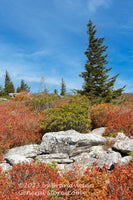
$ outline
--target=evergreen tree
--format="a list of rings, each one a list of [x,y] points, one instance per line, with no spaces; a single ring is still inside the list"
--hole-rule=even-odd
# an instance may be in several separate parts
[[[5,84],[4,91],[5,95],[8,95],[10,93],[14,93],[15,91],[14,85],[13,84],[7,71],[6,70],[5,80]]]
[[[95,33],[96,35],[97,29],[96,31],[95,25],[93,25],[91,20],[89,20],[89,22],[87,26],[88,27],[88,31],[87,32],[89,36],[89,44],[85,54],[87,57],[87,61],[85,65],[85,72],[83,72],[79,75],[84,79],[84,84],[82,88],[84,88],[82,90],[78,90],[79,93],[87,95],[90,100],[98,99],[100,100],[104,100],[105,102],[109,102],[114,98],[121,95],[122,91],[124,90],[125,86],[119,89],[115,90],[114,89],[114,84],[119,74],[118,74],[111,78],[109,78],[108,72],[113,68],[105,68],[108,63],[107,59],[106,61],[107,56],[106,52],[107,46],[103,45],[104,39],[105,38],[96,38]]]
[[[58,93],[57,89],[54,89],[54,94],[58,95]]]
[[[17,88],[17,92],[30,91],[30,87],[23,81],[25,80],[21,80],[21,83],[20,87]]]
[[[66,94],[66,86],[64,81],[62,77],[61,84],[61,91],[60,95],[62,95],[62,96]]]

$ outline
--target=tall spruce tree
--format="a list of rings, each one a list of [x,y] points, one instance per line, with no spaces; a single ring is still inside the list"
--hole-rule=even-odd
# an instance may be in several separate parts
[[[66,94],[66,86],[64,81],[62,77],[61,84],[61,91],[60,95],[62,95],[62,96]]]
[[[8,71],[6,71],[5,80],[4,94],[7,95],[10,93],[14,93],[15,91],[14,85],[13,84],[10,78]]]
[[[125,87],[125,86],[119,89],[115,90],[114,89],[114,84],[119,74],[118,74],[113,77],[109,78],[108,72],[113,68],[105,68],[108,63],[106,59],[108,55],[106,53],[107,46],[103,45],[104,39],[105,38],[97,38],[95,35],[97,31],[95,27],[97,26],[93,25],[91,20],[90,19],[88,25],[87,23],[88,30],[87,32],[89,36],[89,44],[85,54],[87,57],[87,61],[85,65],[85,72],[83,72],[79,75],[84,79],[84,84],[82,88],[84,88],[82,90],[78,90],[78,92],[82,94],[87,95],[90,100],[102,101],[109,102],[118,96],[120,96]]]

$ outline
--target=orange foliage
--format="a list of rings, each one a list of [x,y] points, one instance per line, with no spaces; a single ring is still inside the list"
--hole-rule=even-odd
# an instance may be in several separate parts
[[[13,99],[15,101],[22,101],[29,100],[33,95],[28,92],[29,91],[23,91],[25,92],[21,92],[16,95]]]
[[[133,163],[129,162],[128,164],[124,166],[120,166],[119,164],[116,164],[114,170],[112,170],[110,175],[109,178],[109,182],[107,190],[108,194],[107,196],[109,200],[113,199],[114,200],[127,200],[125,199],[132,200],[133,198]]]
[[[40,143],[41,141],[42,134],[40,133],[40,129],[38,119],[40,118],[40,114],[34,113],[30,111],[28,107],[24,106],[21,102],[16,102],[11,101],[7,102],[4,102],[0,103],[0,154],[2,154],[6,152],[9,149],[13,147],[27,144],[36,143]],[[1,156],[0,159],[2,158]]]
[[[132,136],[133,134],[133,109],[125,107],[126,106],[119,106],[108,104],[99,104],[93,106],[90,111],[91,115],[92,124],[93,128],[102,127],[102,126],[107,127],[106,131],[104,135],[111,136],[116,136],[116,133],[121,131],[125,133],[128,136]]]
[[[1,173],[0,176],[0,196],[2,200],[6,200],[11,199],[16,200],[14,199],[25,200],[29,200],[27,199],[36,200],[43,199],[45,200],[52,199],[50,195],[50,193],[51,195],[53,190],[51,187],[52,182],[56,184],[60,183],[61,178],[60,180],[59,174],[57,171],[52,169],[44,163],[37,164],[33,162],[29,164],[27,163],[14,165],[14,167],[6,174]]]
[[[104,200],[123,200],[127,199],[129,200],[133,199],[133,163],[121,166],[118,163],[111,172],[108,172],[106,168],[101,169],[95,165],[92,167],[88,167],[84,173],[77,166],[71,171],[60,174],[57,169],[51,167],[43,163],[31,162],[30,164],[26,163],[14,165],[12,169],[8,172],[2,172],[0,168],[0,200],[11,200],[9,199],[18,200],[35,200],[42,199],[40,200],[57,199],[62,200],[66,199],[70,200],[91,200],[95,199]],[[21,101],[0,102],[0,160],[2,160],[2,154],[6,152],[10,148],[17,146],[34,143],[40,143],[41,141],[42,134],[40,130],[40,126],[38,119],[44,115],[40,112],[34,112]],[[119,106],[108,104],[99,104],[93,106],[89,111],[90,111],[93,128],[104,126],[107,127],[105,134],[112,137],[114,132],[123,131],[128,136],[133,135],[133,110],[132,106]],[[67,102],[68,99],[59,99],[59,104],[63,104]],[[113,144],[108,144],[105,146],[112,145]]]
[[[67,199],[70,199],[70,197],[75,200],[80,199],[85,199],[89,200],[96,199],[102,200],[107,194],[107,181],[106,183],[107,177],[107,170],[106,168],[100,169],[95,163],[92,167],[88,167],[84,173],[82,175],[81,172],[78,168],[78,166],[77,166],[71,171],[65,172],[63,175],[62,179],[63,185],[74,186],[72,187],[61,188],[61,189],[64,193],[64,197],[67,197]]]
[[[111,172],[108,172],[106,168],[101,169],[94,164],[92,167],[88,167],[85,172],[81,173],[81,172],[77,166],[71,171],[65,172],[60,175],[57,169],[54,169],[44,163],[37,163],[34,162],[30,163],[26,163],[14,165],[12,169],[8,172],[2,173],[0,169],[0,194],[1,200],[15,199],[24,200],[40,200],[56,199],[63,200],[97,200],[95,199],[104,200],[126,200],[124,199],[133,200],[133,163],[121,166],[117,164]]]

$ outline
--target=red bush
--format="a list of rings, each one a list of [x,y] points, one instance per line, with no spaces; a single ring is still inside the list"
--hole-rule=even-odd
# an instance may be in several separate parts
[[[75,200],[80,199],[94,200],[97,199],[102,200],[107,194],[107,176],[108,176],[106,168],[101,169],[96,165],[95,164],[91,167],[88,167],[84,173],[82,175],[81,172],[76,166],[73,170],[63,174],[62,181],[64,185],[73,185],[73,187],[64,188],[60,189],[65,192],[64,198],[65,197],[67,197],[68,200],[70,197]],[[70,195],[70,194],[74,194],[75,195]]]
[[[133,162],[132,164],[131,162],[126,165],[121,166],[118,164],[116,164],[114,170],[112,170],[110,175],[109,178],[109,182],[108,186],[107,191],[108,192],[107,199],[120,200],[132,200],[133,198]]]
[[[14,199],[25,200],[31,199],[32,200],[43,199],[45,200],[52,199],[51,194],[53,193],[54,194],[55,189],[58,190],[58,188],[53,189],[52,187],[52,183],[57,184],[59,184],[61,180],[58,171],[51,168],[47,165],[44,163],[39,163],[39,164],[32,162],[34,163],[29,164],[27,163],[14,165],[14,167],[6,174],[1,173],[0,176],[0,196],[2,200]]]
[[[28,91],[24,91],[19,93],[12,99],[15,101],[25,101],[31,99],[32,95],[32,93],[31,95]]]
[[[106,131],[104,135],[111,136],[116,136],[116,133],[121,131],[125,133],[128,136],[132,136],[133,134],[133,109],[125,107],[126,106],[119,106],[108,104],[99,104],[93,106],[90,111],[91,115],[92,124],[93,128],[101,127],[103,126],[107,127]]]
[[[41,114],[34,113],[31,111],[30,111],[28,107],[24,106],[21,102],[17,102],[9,101],[10,102],[6,102],[0,103],[0,153],[1,155],[7,151],[9,149],[13,147],[27,144],[36,143],[40,143],[41,141],[42,134],[40,132],[40,126],[38,120],[39,119]],[[0,158],[1,160],[1,156]]]
[[[95,165],[88,167],[84,173],[80,172],[78,167],[76,167],[71,171],[66,172],[59,176],[58,170],[54,168],[43,163],[36,163],[32,162],[31,164],[26,163],[14,165],[12,169],[8,172],[2,173],[0,169],[0,199],[5,200],[11,199],[30,200],[36,200],[41,199],[46,200],[50,199],[69,200],[81,200],[85,199],[90,200],[97,200],[95,199],[104,200],[133,200],[133,163],[121,166],[118,164],[116,164],[114,169],[109,173],[105,167],[101,169]]]

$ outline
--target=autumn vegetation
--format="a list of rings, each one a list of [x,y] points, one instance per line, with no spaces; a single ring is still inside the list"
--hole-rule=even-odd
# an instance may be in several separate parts
[[[88,133],[93,129],[100,127],[106,127],[106,130],[102,136],[109,137],[116,137],[118,132],[122,132],[127,136],[133,138],[133,94],[129,94],[123,93],[125,86],[116,90],[114,88],[114,84],[119,74],[110,78],[108,72],[112,69],[105,66],[108,64],[106,51],[107,47],[103,43],[105,38],[96,38],[96,29],[91,20],[87,24],[89,39],[88,47],[85,53],[87,60],[84,71],[79,75],[85,80],[81,90],[75,91],[75,95],[70,94],[66,94],[66,86],[62,77],[61,91],[60,96],[55,88],[54,94],[49,94],[46,90],[37,94],[29,94],[29,86],[21,79],[21,85],[16,89],[20,93],[14,98],[5,102],[0,102],[0,163],[3,159],[3,155],[11,148],[28,144],[40,144],[42,136],[47,132],[74,129],[82,133]],[[30,163],[20,163],[13,165],[12,169],[4,172],[0,168],[0,199],[5,200],[41,200],[56,199],[65,200],[125,200],[133,200],[133,159],[126,165],[115,164],[113,169],[109,171],[105,165],[102,169],[95,163],[82,172],[77,164],[71,171],[61,172],[55,163],[46,164],[36,160]],[[15,90],[12,82],[6,70],[5,83],[5,87],[0,89],[0,96],[7,95]],[[114,143],[111,142],[104,145],[105,150]]]
[[[39,144],[43,135],[48,131],[67,130],[71,128],[75,129],[79,123],[81,129],[77,128],[79,132],[88,132],[95,128],[103,126],[107,128],[104,134],[106,136],[110,136],[115,137],[118,131],[122,131],[129,137],[133,137],[133,127],[132,123],[133,119],[133,94],[123,94],[118,100],[115,105],[111,103],[100,103],[92,104],[86,97],[79,95],[66,95],[63,97],[56,95],[43,93],[36,95],[32,94],[32,95],[27,92],[22,92],[13,99],[5,102],[0,102],[0,158],[2,163],[2,155],[7,152],[11,148],[16,147],[21,145],[38,143]],[[130,162],[126,165],[122,166],[118,164],[115,165],[113,170],[109,171],[104,167],[100,169],[95,162],[93,167],[89,167],[82,174],[77,165],[73,170],[60,173],[60,171],[54,163],[49,165],[36,160],[30,163],[17,164],[9,171],[3,172],[0,168],[0,199],[4,200],[13,199],[33,200],[40,199],[85,199],[118,200],[133,199],[133,162]],[[119,104],[122,99],[123,103]]]

